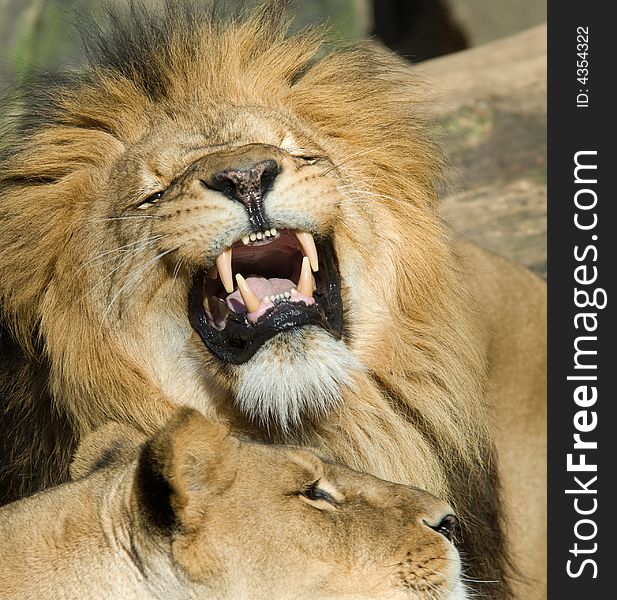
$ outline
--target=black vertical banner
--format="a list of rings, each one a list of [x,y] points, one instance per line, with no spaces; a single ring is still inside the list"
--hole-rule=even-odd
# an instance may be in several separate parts
[[[617,163],[616,83],[617,29],[609,15],[610,3],[594,0],[583,2],[553,0],[549,3],[548,36],[548,194],[549,228],[548,251],[549,314],[549,466],[548,549],[549,599],[554,600],[616,598],[617,556],[615,511],[617,507],[617,340],[615,323],[615,281],[617,274],[617,224],[615,217]]]

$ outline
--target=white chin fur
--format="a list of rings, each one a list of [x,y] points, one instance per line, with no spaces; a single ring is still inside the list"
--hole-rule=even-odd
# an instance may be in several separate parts
[[[469,598],[466,588],[462,582],[458,582],[448,597],[448,600],[468,600]]]
[[[303,417],[318,418],[332,410],[341,399],[343,388],[351,386],[353,373],[362,370],[362,366],[347,348],[343,341],[337,340],[318,327],[312,326],[281,333],[266,342],[253,358],[238,368],[237,404],[243,412],[266,427],[271,423],[286,432],[297,428],[301,423]]]

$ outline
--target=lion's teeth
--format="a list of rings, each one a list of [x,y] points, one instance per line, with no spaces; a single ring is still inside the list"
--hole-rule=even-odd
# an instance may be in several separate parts
[[[232,269],[232,248],[226,248],[218,257],[216,260],[216,266],[221,280],[225,289],[228,293],[233,293],[234,289]]]
[[[266,230],[257,232],[253,232],[249,234],[242,237],[241,240],[244,245],[247,245],[251,242],[262,241],[267,239],[276,237],[278,232],[275,228],[271,228]]]
[[[244,303],[247,309],[247,312],[251,313],[258,310],[261,302],[260,300],[251,289],[247,282],[240,274],[236,274],[236,279],[240,293],[242,297]]]
[[[297,287],[297,291],[301,294],[309,298],[313,298],[313,293],[312,276],[310,263],[309,258],[305,256],[302,261],[302,267],[300,276]]]
[[[299,242],[305,257],[308,257],[311,269],[315,272],[317,272],[319,268],[318,261],[318,255],[312,234],[307,232],[294,232]]]

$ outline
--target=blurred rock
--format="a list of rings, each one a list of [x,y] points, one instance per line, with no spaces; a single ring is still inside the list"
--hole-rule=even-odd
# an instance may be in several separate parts
[[[547,17],[547,11],[546,0],[447,0],[454,20],[460,25],[471,47],[487,43],[517,33],[546,21]]]
[[[542,25],[506,39],[418,65],[416,71],[431,82],[434,101],[429,102],[435,133],[448,157],[445,186],[442,195],[442,214],[456,232],[485,247],[525,265],[542,275],[546,276],[546,26]]]

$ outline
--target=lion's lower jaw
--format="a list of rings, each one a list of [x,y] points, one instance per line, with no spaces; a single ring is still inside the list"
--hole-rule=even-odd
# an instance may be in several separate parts
[[[236,402],[241,411],[262,426],[273,426],[284,433],[298,429],[305,419],[316,420],[323,417],[339,403],[345,389],[353,385],[353,375],[364,369],[348,349],[343,341],[335,339],[320,328],[311,326],[282,333],[265,343],[252,359],[237,368],[237,379]]]

